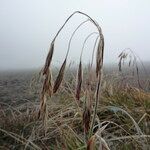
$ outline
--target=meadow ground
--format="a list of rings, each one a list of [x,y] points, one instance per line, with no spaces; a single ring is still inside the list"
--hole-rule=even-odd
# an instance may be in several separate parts
[[[7,71],[0,73],[0,149],[3,150],[12,149],[10,150],[32,149],[57,150],[61,149],[74,150],[82,150],[87,149],[86,144],[86,138],[84,133],[82,117],[83,107],[78,108],[74,96],[74,92],[75,74],[73,70],[69,71],[66,72],[65,78],[58,93],[57,93],[49,99],[47,107],[48,113],[47,127],[46,132],[43,125],[42,120],[37,118],[40,103],[40,99],[39,97],[41,89],[41,81],[39,77],[38,71]],[[104,73],[102,86],[102,90],[97,113],[96,120],[93,131],[93,135],[90,142],[94,145],[94,149],[97,149],[101,143],[104,150],[109,148],[113,150],[129,150],[136,149],[134,150],[150,149],[150,92],[147,82],[147,76],[143,73],[140,78],[140,80],[144,88],[139,89],[136,77],[121,74],[113,67],[104,69]],[[81,105],[84,105],[86,97],[83,85],[81,96]],[[146,67],[149,73],[148,64]]]

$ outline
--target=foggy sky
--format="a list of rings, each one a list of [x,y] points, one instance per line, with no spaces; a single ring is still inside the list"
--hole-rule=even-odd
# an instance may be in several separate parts
[[[150,1],[148,0],[75,0],[0,0],[0,70],[27,68],[35,68],[43,66],[48,50],[50,42],[60,27],[71,13],[77,10],[85,12],[98,22],[102,28],[105,39],[105,62],[118,62],[117,57],[122,50],[126,48],[130,48],[139,55],[142,60],[149,61],[150,57]],[[65,55],[67,48],[67,43],[73,31],[80,23],[86,19],[86,18],[80,15],[75,15],[69,22],[60,35],[57,41],[56,50],[54,57],[55,57],[54,61],[60,63]],[[73,60],[78,61],[83,41],[88,33],[95,31],[95,28],[91,25],[87,23],[76,34],[72,42],[69,60]],[[94,35],[89,39],[85,48],[84,59],[87,61],[90,57],[95,37]]]

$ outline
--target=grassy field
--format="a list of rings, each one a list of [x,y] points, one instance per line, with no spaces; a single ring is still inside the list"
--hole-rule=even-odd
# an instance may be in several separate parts
[[[39,92],[40,94],[42,84],[37,71],[4,72],[0,74],[0,113],[0,149],[66,149],[86,149],[86,144],[84,132],[82,111],[83,113],[84,109],[83,107],[78,108],[74,94],[75,86],[74,88],[75,76],[74,71],[70,71],[68,70],[65,76],[65,80],[61,86],[58,93],[50,99],[48,99],[48,114],[47,127],[46,132],[43,126],[42,120],[37,118],[40,103]],[[120,85],[121,75],[112,70],[107,67],[104,70],[104,74],[102,88],[102,92],[99,104],[93,133],[95,140],[95,150],[99,145],[99,135],[104,143],[103,150],[106,145],[111,149],[118,149],[122,150],[127,149],[149,149],[150,143],[150,93],[137,87],[128,84],[127,80],[125,85]],[[80,106],[83,105],[85,98],[85,90],[83,85],[81,97],[81,102]]]

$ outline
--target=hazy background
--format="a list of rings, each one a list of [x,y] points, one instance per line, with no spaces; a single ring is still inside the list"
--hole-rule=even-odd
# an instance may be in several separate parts
[[[142,0],[0,0],[0,70],[4,70],[26,68],[34,68],[41,67],[44,63],[48,50],[50,42],[60,27],[71,13],[77,10],[85,12],[97,21],[101,25],[105,38],[105,63],[112,62],[117,62],[117,56],[122,50],[129,47],[134,51],[145,61],[149,61],[150,57],[150,1],[148,0],[140,1]],[[86,18],[76,14],[70,21],[61,34],[56,42],[57,42],[55,57],[54,61],[58,64],[61,62],[67,48],[67,43],[71,34],[81,21],[85,20]],[[81,44],[88,33],[95,31],[95,29],[91,24],[86,24],[77,32],[72,42],[71,50],[69,58],[71,60],[78,60],[78,56],[80,53],[82,45]],[[89,40],[85,49],[84,57],[85,61],[89,60],[91,53],[91,49],[93,45],[95,36],[93,35]]]

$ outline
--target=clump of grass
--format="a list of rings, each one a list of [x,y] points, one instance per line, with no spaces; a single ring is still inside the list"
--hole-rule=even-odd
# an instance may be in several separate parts
[[[98,37],[96,38],[93,50],[92,59],[91,63],[88,68],[87,80],[85,82],[84,99],[85,100],[81,101],[82,96],[81,95],[82,91],[83,79],[85,79],[85,74],[83,74],[82,59],[83,52],[84,46],[87,40],[91,35],[95,33],[95,32],[92,33],[87,36],[83,44],[83,47],[81,51],[80,60],[77,73],[76,86],[75,93],[73,92],[75,96],[75,102],[77,105],[78,110],[76,113],[81,115],[82,116],[82,120],[84,135],[84,141],[86,145],[87,143],[87,149],[92,149],[94,141],[92,141],[98,139],[99,141],[100,146],[98,147],[105,147],[105,149],[109,149],[109,148],[106,142],[102,137],[101,135],[101,128],[105,128],[103,130],[108,126],[103,126],[99,125],[97,131],[94,131],[96,123],[101,124],[101,123],[100,119],[97,123],[98,106],[99,106],[101,90],[102,78],[103,61],[104,49],[104,37],[101,29],[97,22],[91,18],[91,17],[84,13],[77,11],[70,15],[58,32],[52,41],[50,50],[47,56],[47,57],[43,71],[43,76],[44,74],[45,80],[42,86],[47,90],[42,90],[41,95],[43,95],[41,99],[41,101],[40,114],[44,116],[43,119],[44,123],[47,124],[47,119],[48,119],[46,110],[45,108],[47,104],[46,100],[46,96],[49,94],[50,97],[56,93],[59,89],[64,77],[68,54],[69,54],[71,41],[75,33],[80,27],[82,25],[88,21],[89,21],[96,26],[98,33]],[[52,81],[50,81],[46,78],[49,74],[49,68],[51,71],[51,64],[53,56],[54,48],[55,41],[61,31],[66,24],[74,14],[80,14],[87,17],[88,19],[80,24],[73,33],[70,39],[66,56],[57,76],[55,82],[54,80],[54,85],[51,84]],[[143,135],[139,127],[136,123],[136,122],[127,112],[122,109],[116,107],[115,109],[119,110],[129,116],[136,128],[139,135],[139,136]],[[124,61],[127,57],[129,55],[124,52],[122,52],[119,56],[120,58],[119,64],[119,68],[120,72],[122,68],[122,61]],[[93,66],[94,54],[97,41],[99,37],[99,41],[97,46],[96,57],[96,66],[95,73],[91,74],[92,70],[94,69]],[[91,76],[94,75],[96,80],[96,85],[95,83],[96,88],[92,91],[92,80]],[[140,87],[141,87],[139,79],[139,75],[138,68],[136,62],[135,55],[133,61],[136,66],[137,73],[138,77],[138,83]],[[53,90],[50,94],[47,92],[48,86],[45,86],[45,83],[47,83],[50,82],[50,84]],[[131,65],[132,61],[131,54],[130,57],[129,66]],[[47,126],[44,127],[47,128]],[[44,103],[44,108],[43,106]]]
[[[124,65],[125,67],[125,71],[126,75],[125,76],[127,76],[127,72],[126,68],[128,67],[131,68],[131,73],[129,74],[132,78],[132,76],[135,77],[131,79],[134,79],[135,78],[137,82],[138,87],[142,89],[148,90],[149,86],[148,84],[149,80],[149,76],[147,71],[142,61],[138,55],[132,50],[129,48],[124,49],[121,53],[120,53],[118,57],[119,57],[119,64],[118,62],[119,71],[122,72],[122,74],[124,78],[125,79],[124,75],[123,75],[123,71],[122,69]],[[140,75],[143,71],[146,76],[147,80],[143,83],[141,82]],[[126,83],[127,85],[127,82]]]
[[[49,52],[46,59],[45,65],[43,71],[43,75],[45,79],[44,78],[43,86],[41,94],[41,103],[40,107],[39,116],[44,115],[42,116],[46,129],[47,117],[47,107],[46,98],[48,94],[50,97],[55,94],[58,90],[61,84],[64,77],[65,70],[67,61],[67,58],[69,53],[71,40],[77,29],[84,23],[88,21],[85,21],[79,25],[75,31],[73,33],[71,37],[65,59],[60,69],[53,86],[52,83],[51,79],[52,79],[50,72],[51,68],[51,64],[53,56],[54,50],[55,41],[59,34],[63,28],[73,15],[78,14],[80,14],[87,17],[90,22],[97,28],[99,36],[100,37],[96,54],[96,72],[95,70],[97,81],[97,85],[95,93],[95,103],[94,105],[93,112],[91,112],[91,107],[90,109],[89,105],[85,105],[83,112],[83,119],[84,129],[86,136],[86,142],[88,139],[88,133],[90,137],[91,136],[93,132],[93,127],[95,123],[95,120],[97,112],[97,108],[99,99],[101,83],[102,73],[103,62],[104,46],[104,39],[101,28],[100,27],[96,21],[91,18],[91,17],[84,13],[77,11],[70,15],[58,32],[52,41]],[[75,94],[77,102],[78,108],[79,106],[80,100],[80,96],[82,85],[82,79],[83,81],[82,72],[82,57],[83,49],[82,49],[80,57],[80,61],[78,71],[77,79],[76,92]],[[91,113],[93,113],[92,122],[91,121],[90,123]],[[90,71],[92,68],[92,64],[89,69]],[[90,92],[88,88],[86,92]],[[89,86],[91,86],[90,83]],[[92,98],[93,100],[94,98],[94,97]],[[84,46],[85,42],[83,45]],[[90,133],[89,131],[90,128]]]

